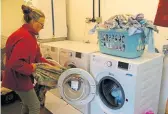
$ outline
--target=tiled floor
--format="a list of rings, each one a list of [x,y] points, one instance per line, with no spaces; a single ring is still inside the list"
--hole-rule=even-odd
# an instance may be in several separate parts
[[[1,107],[1,114],[21,114],[21,103],[18,101],[15,102],[11,104],[5,105]],[[45,108],[41,108],[41,110],[40,114],[53,114]]]

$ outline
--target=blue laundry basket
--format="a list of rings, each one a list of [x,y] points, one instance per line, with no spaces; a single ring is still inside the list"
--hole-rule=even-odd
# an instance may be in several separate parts
[[[143,33],[140,33],[129,36],[128,33],[128,31],[122,29],[112,30],[100,30],[100,29],[96,31],[98,31],[98,35],[99,43],[100,52],[111,55],[127,58],[135,58],[139,57],[143,54],[145,47],[145,38]]]

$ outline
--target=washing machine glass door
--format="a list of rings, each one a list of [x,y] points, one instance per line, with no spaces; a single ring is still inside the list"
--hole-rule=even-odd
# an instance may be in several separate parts
[[[78,68],[71,68],[63,73],[60,77],[58,81],[58,84],[61,96],[62,96],[65,101],[72,105],[83,105],[88,103],[94,98],[96,91],[96,85],[95,81],[91,75],[86,71]]]
[[[117,80],[112,77],[108,76],[104,76],[104,78],[103,78],[99,81],[98,88],[98,93],[102,102],[109,108],[112,109],[120,109],[124,104],[125,100],[125,96],[124,91],[121,85]]]

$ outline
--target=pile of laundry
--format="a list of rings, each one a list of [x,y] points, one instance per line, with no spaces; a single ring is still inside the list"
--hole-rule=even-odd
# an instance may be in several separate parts
[[[57,87],[58,80],[60,76],[66,69],[67,68],[62,67],[61,64],[59,67],[58,63],[56,66],[51,66],[50,64],[44,63],[36,63],[36,67],[37,65],[35,72],[34,71],[33,75],[37,83],[35,84],[34,88],[38,97],[39,100],[42,107],[44,107],[45,103],[45,98],[46,98],[45,96],[47,91],[51,89],[53,89]],[[53,61],[49,61],[53,63]]]
[[[135,15],[126,14],[116,15],[111,17],[103,23],[98,24],[94,26],[94,28],[89,31],[89,34],[91,34],[95,33],[96,30],[103,30],[101,29],[107,30],[111,30],[122,29],[126,31],[128,31],[128,35],[130,36],[138,33],[143,33],[146,39],[146,44],[148,44],[148,51],[151,52],[155,52],[154,43],[153,35],[153,31],[154,31],[158,33],[159,32],[157,28],[153,23],[152,21],[145,19],[144,14],[140,13],[141,14],[138,14],[134,16]]]
[[[105,20],[104,24],[100,24],[98,25],[99,29],[123,29],[128,30],[130,36],[131,35],[144,31],[142,30],[145,28],[149,28],[157,32],[158,32],[158,30],[154,24],[153,26],[153,22],[149,20],[147,20],[144,18],[144,14],[138,14],[135,16],[127,14],[123,15],[125,14],[121,15],[117,15],[113,16],[106,21]]]
[[[56,88],[58,80],[60,76],[66,69],[66,68],[58,66],[51,66],[50,64],[44,63],[36,63],[36,69],[34,73],[33,74],[33,75],[35,79],[39,85],[43,85],[46,86],[51,89]]]

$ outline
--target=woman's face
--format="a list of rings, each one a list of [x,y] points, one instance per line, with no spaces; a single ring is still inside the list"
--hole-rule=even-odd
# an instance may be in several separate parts
[[[35,21],[34,19],[33,26],[34,30],[38,33],[40,30],[44,28],[45,17],[44,19],[44,17],[40,17],[39,20]]]

